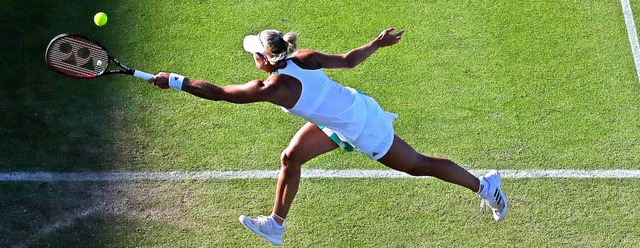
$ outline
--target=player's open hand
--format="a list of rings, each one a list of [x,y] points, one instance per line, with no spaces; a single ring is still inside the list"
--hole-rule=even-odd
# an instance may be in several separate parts
[[[162,89],[166,89],[170,88],[169,85],[169,75],[171,74],[164,72],[159,72],[158,74],[153,77],[153,78],[148,80],[148,82]]]
[[[395,44],[399,42],[404,32],[404,29],[401,30],[395,33],[391,33],[397,29],[393,27],[382,31],[375,41],[374,41],[377,46],[382,47],[390,46]]]

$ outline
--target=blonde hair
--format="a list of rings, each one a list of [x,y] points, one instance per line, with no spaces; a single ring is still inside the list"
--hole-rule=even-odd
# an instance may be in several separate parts
[[[261,32],[260,37],[262,44],[264,45],[267,58],[270,64],[275,65],[278,61],[283,60],[289,57],[296,50],[297,46],[297,34],[292,32],[284,34],[277,30],[265,30]]]

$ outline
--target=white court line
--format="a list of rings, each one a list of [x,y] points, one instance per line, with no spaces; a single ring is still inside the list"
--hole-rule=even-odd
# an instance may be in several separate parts
[[[213,171],[191,172],[99,172],[73,173],[39,172],[10,172],[0,173],[0,181],[5,182],[15,181],[48,182],[64,181],[69,182],[92,181],[129,181],[152,180],[201,180],[224,179],[276,179],[279,174],[279,170],[246,170],[242,171]],[[640,178],[640,170],[573,170],[502,170],[500,172],[503,178],[521,179],[526,178],[634,178]],[[430,177],[413,177],[404,173],[392,170],[362,170],[358,169],[342,170],[309,169],[302,171],[302,178],[432,178]],[[472,174],[479,176],[484,174],[489,170],[469,170]]]
[[[621,0],[622,9],[624,14],[625,22],[628,33],[628,37],[630,42],[634,60],[637,74],[640,83],[640,46],[638,40],[637,33],[632,11],[629,0]]]

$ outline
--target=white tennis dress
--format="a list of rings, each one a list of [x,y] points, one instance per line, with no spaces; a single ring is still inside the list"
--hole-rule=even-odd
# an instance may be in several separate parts
[[[292,109],[281,107],[284,111],[292,115],[302,117],[309,122],[326,127],[322,130],[329,135],[335,133],[341,141],[347,142],[372,159],[377,160],[386,154],[393,142],[394,134],[392,123],[398,116],[396,114],[384,111],[374,99],[361,93],[354,89],[340,85],[328,77],[322,69],[314,70],[309,70],[301,68],[288,58],[286,67],[277,71],[278,74],[284,74],[295,78],[302,83],[302,91],[300,97]]]

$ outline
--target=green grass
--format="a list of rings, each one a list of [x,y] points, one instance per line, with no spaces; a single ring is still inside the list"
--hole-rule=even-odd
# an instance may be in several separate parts
[[[103,43],[124,63],[148,72],[171,71],[225,85],[265,77],[241,48],[242,37],[269,28],[300,33],[300,47],[338,54],[369,42],[385,27],[395,26],[408,30],[400,44],[381,50],[356,69],[327,72],[339,82],[358,89],[376,98],[386,110],[400,114],[395,131],[421,152],[452,159],[470,169],[637,169],[640,158],[640,90],[619,1],[358,1],[75,1],[6,1],[0,4],[0,49],[3,77],[0,88],[0,171],[177,171],[278,169],[280,153],[303,122],[266,103],[238,105],[206,101],[175,90],[161,91],[133,77],[113,76],[90,80],[68,79],[51,71],[42,58],[49,39],[63,32],[83,33]],[[295,246],[394,246],[398,247],[507,245],[530,246],[632,246],[638,243],[637,180],[566,180],[544,179],[507,180],[507,192],[513,204],[507,221],[495,225],[488,214],[476,213],[477,198],[462,189],[433,180],[387,179],[305,179],[289,220],[284,244]],[[91,243],[97,246],[246,246],[267,244],[244,230],[235,220],[239,214],[268,214],[273,200],[274,180],[216,180],[208,181],[112,183],[0,183],[0,245],[75,246]],[[383,169],[360,154],[337,151],[312,160],[305,168],[342,169]],[[101,10],[109,15],[109,24],[100,28],[91,23],[93,15]],[[84,218],[73,219],[78,213],[96,208]],[[640,3],[631,2],[636,18],[640,12]]]
[[[307,3],[285,2],[293,6],[304,6],[285,12],[262,11],[283,2],[233,2],[219,3],[188,1],[169,6],[148,6],[144,1],[133,3],[87,3],[82,6],[46,3],[33,10],[25,3],[6,6],[8,13],[21,13],[4,34],[20,31],[20,35],[7,37],[6,54],[14,63],[2,67],[21,72],[34,70],[38,72],[9,74],[2,104],[7,121],[1,125],[3,169],[9,171],[24,170],[82,171],[105,170],[138,170],[142,171],[258,169],[277,168],[279,154],[303,121],[285,114],[272,105],[261,103],[242,106],[202,100],[181,92],[157,90],[132,77],[116,76],[87,81],[67,79],[50,71],[42,61],[42,54],[48,40],[60,32],[80,32],[95,38],[106,45],[119,59],[132,66],[152,72],[159,70],[173,71],[219,84],[243,83],[266,75],[257,70],[239,44],[243,36],[269,27],[300,33],[300,47],[312,47],[324,52],[344,52],[370,41],[382,28],[394,25],[408,30],[401,44],[380,51],[355,70],[328,72],[341,83],[357,88],[376,98],[387,110],[401,114],[396,123],[396,132],[425,154],[447,157],[470,167],[485,168],[636,168],[640,157],[640,145],[635,134],[640,123],[639,90],[619,3],[568,1],[496,4],[474,1],[369,3],[365,2]],[[311,167],[334,168],[379,168],[363,156],[345,156],[339,151],[312,162]],[[92,24],[90,17],[99,9],[111,15],[109,23],[101,29]],[[42,16],[47,25],[41,25],[31,16]],[[359,14],[342,10],[357,9]]]
[[[495,223],[488,212],[478,212],[478,198],[466,190],[435,180],[406,179],[305,179],[288,221],[284,244],[293,247],[362,247],[381,246],[404,247],[452,247],[508,246],[529,247],[551,246],[576,247],[630,247],[640,242],[637,230],[640,218],[640,210],[635,201],[640,195],[637,189],[640,185],[638,180],[589,179],[581,180],[536,179],[506,180],[505,187],[511,198],[510,215],[503,223]],[[266,242],[246,230],[236,219],[241,214],[263,214],[271,205],[274,180],[214,180],[183,182],[144,182],[129,184],[85,183],[22,183],[2,184],[0,196],[15,202],[30,202],[21,208],[11,209],[3,208],[8,204],[3,201],[1,217],[12,227],[19,230],[9,240],[19,244],[29,244],[37,246],[66,247],[87,244],[110,247],[169,247],[177,245],[191,247],[242,247],[267,246]],[[93,207],[97,209],[90,215],[73,219],[75,215]],[[54,224],[74,219],[67,227],[53,229]],[[39,199],[30,198],[34,191],[39,193]],[[83,208],[73,204],[73,200],[85,204]]]

